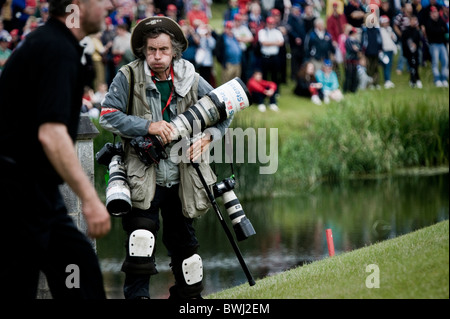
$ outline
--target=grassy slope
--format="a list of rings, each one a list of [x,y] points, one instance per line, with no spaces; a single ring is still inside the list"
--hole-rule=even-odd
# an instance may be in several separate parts
[[[449,298],[449,224],[448,220],[415,232],[393,239],[319,261],[276,275],[256,281],[256,286],[250,287],[247,283],[206,297],[212,299],[274,299],[327,298],[352,299],[360,298],[367,299],[389,298],[410,299],[434,299]],[[376,264],[379,268],[380,287],[370,289],[366,287],[366,278],[371,275],[372,271],[366,272],[366,266]]]

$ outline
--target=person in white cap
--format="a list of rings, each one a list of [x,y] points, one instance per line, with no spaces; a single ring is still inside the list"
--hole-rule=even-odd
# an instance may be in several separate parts
[[[199,245],[191,216],[201,215],[209,209],[210,203],[194,169],[190,163],[175,163],[171,157],[160,161],[158,165],[146,166],[139,158],[130,143],[131,138],[148,135],[158,135],[166,146],[166,152],[170,155],[170,150],[176,141],[171,141],[173,130],[170,121],[190,107],[214,88],[195,71],[194,65],[181,57],[189,45],[181,28],[173,19],[158,16],[144,19],[138,23],[132,32],[131,41],[132,50],[137,59],[120,69],[113,81],[102,105],[100,124],[106,129],[122,137],[125,152],[124,159],[131,191],[132,210],[122,217],[122,225],[128,236],[125,259],[121,270],[125,272],[124,295],[126,299],[150,299],[149,291],[150,277],[157,274],[155,263],[154,248],[155,238],[160,227],[159,215],[160,211],[163,221],[163,242],[171,259],[171,266],[176,282],[170,289],[170,298],[177,299],[201,298],[203,287],[202,261],[197,252]],[[230,118],[207,129],[208,133],[196,142],[188,151],[191,160],[196,160],[203,152],[208,150],[211,142],[222,138],[232,119]],[[208,163],[202,162],[199,167],[208,185],[215,184],[216,178]]]
[[[397,47],[396,40],[397,42],[397,37],[394,31],[390,25],[390,20],[388,16],[382,15],[380,18],[380,31],[382,39],[382,44],[383,52],[381,61],[382,63],[384,79],[384,88],[388,89],[396,87],[395,85],[391,80],[391,74],[393,62],[394,55],[398,54],[397,53]]]

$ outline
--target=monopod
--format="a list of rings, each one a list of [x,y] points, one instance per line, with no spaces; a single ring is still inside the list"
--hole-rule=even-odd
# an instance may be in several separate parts
[[[256,284],[245,262],[237,244],[234,239],[225,221],[218,205],[216,201],[214,196],[208,186],[199,168],[199,163],[191,162],[199,177],[202,183],[202,184],[206,191],[209,199],[216,214],[233,248],[235,253],[246,276],[248,280],[250,287]]]

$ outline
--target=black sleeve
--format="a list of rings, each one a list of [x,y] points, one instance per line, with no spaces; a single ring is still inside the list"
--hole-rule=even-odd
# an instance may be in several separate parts
[[[37,108],[38,124],[49,122],[56,122],[69,125],[71,113],[74,111],[71,108],[73,101],[74,88],[78,87],[77,83],[80,79],[78,74],[79,70],[79,60],[76,56],[72,55],[68,52],[59,52],[55,53],[48,53],[40,57],[41,61],[41,65],[37,92],[39,95]],[[80,98],[80,107],[82,102]]]

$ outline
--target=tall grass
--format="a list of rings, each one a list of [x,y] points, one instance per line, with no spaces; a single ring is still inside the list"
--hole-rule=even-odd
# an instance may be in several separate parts
[[[304,131],[293,132],[282,144],[280,151],[280,167],[279,178],[306,185],[322,180],[332,180],[370,174],[392,173],[395,169],[416,166],[431,166],[448,165],[449,153],[449,116],[448,105],[437,103],[433,103],[424,99],[416,101],[397,103],[392,102],[387,106],[381,107],[370,102],[362,107],[360,103],[351,100],[329,108],[324,116],[316,117]]]

